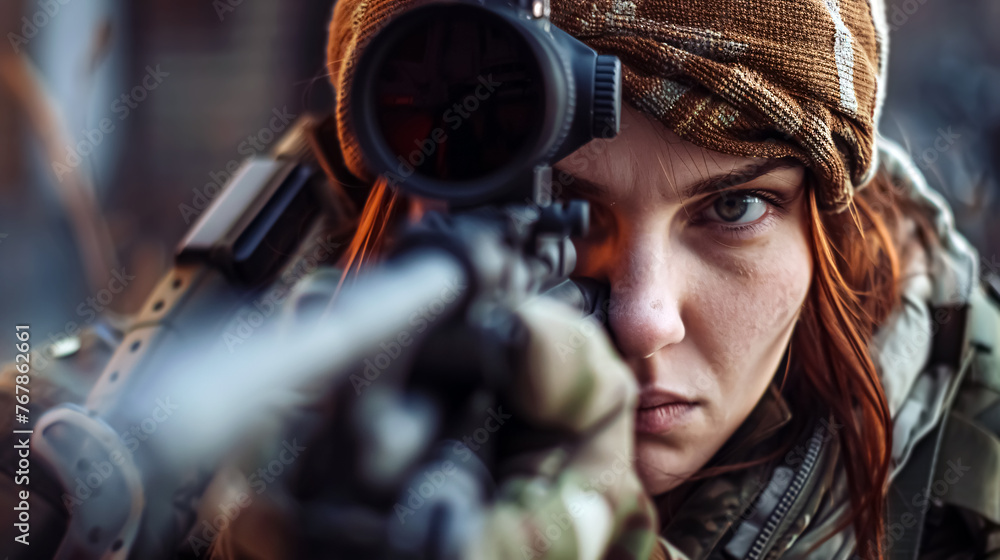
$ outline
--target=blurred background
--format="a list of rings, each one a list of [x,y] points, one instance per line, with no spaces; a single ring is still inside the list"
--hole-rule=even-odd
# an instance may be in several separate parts
[[[289,120],[307,111],[327,111],[332,101],[324,63],[326,26],[334,1],[196,0],[4,0],[0,5],[0,28],[6,40],[0,47],[0,317],[0,329],[30,321],[36,342],[55,341],[94,321],[105,310],[123,314],[134,312],[170,264],[174,247],[234,166],[248,156],[268,151]],[[1000,3],[995,0],[885,0],[892,32],[889,88],[881,125],[882,134],[903,143],[930,181],[951,203],[960,229],[980,251],[984,264],[1000,267],[1000,210],[1000,43]],[[13,344],[0,344],[0,360],[13,356]]]

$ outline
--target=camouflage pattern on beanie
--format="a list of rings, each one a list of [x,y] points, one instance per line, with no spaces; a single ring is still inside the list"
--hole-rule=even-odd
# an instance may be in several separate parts
[[[601,53],[618,55],[623,62],[624,98],[632,106],[654,116],[681,137],[704,148],[740,156],[770,158],[793,157],[803,162],[818,177],[818,198],[823,208],[842,210],[861,187],[872,177],[877,166],[876,128],[884,91],[888,31],[882,0],[792,0],[777,2],[754,0],[551,0],[551,22]],[[328,49],[329,76],[336,90],[338,130],[347,166],[363,180],[375,179],[365,164],[349,119],[349,85],[362,47],[391,17],[429,0],[340,0],[334,9]]]

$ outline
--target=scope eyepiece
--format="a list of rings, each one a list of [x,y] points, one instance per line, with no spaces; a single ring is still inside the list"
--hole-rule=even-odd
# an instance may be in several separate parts
[[[511,5],[501,0],[461,1],[427,3],[398,15],[371,39],[359,60],[352,87],[352,123],[368,165],[395,185],[417,195],[448,201],[453,207],[524,201],[546,204],[551,165],[593,139],[614,137],[619,131],[621,100],[621,66],[617,57],[598,53],[536,14],[535,4]]]

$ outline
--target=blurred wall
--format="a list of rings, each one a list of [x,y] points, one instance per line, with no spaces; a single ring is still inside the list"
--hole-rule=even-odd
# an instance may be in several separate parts
[[[979,250],[983,261],[1000,270],[1000,221],[994,219],[1000,209],[1000,37],[997,31],[1000,20],[1000,3],[995,0],[886,0],[891,31],[889,82],[886,108],[880,126],[881,132],[906,147],[931,184],[951,202],[959,228]]]

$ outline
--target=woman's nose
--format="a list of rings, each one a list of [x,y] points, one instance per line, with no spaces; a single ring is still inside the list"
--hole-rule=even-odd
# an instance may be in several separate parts
[[[643,359],[651,356],[658,351],[683,340],[686,331],[681,315],[681,299],[677,287],[682,285],[682,279],[678,277],[681,267],[664,252],[649,250],[632,250],[626,252],[609,274],[610,286],[609,327],[620,351],[626,359]]]

